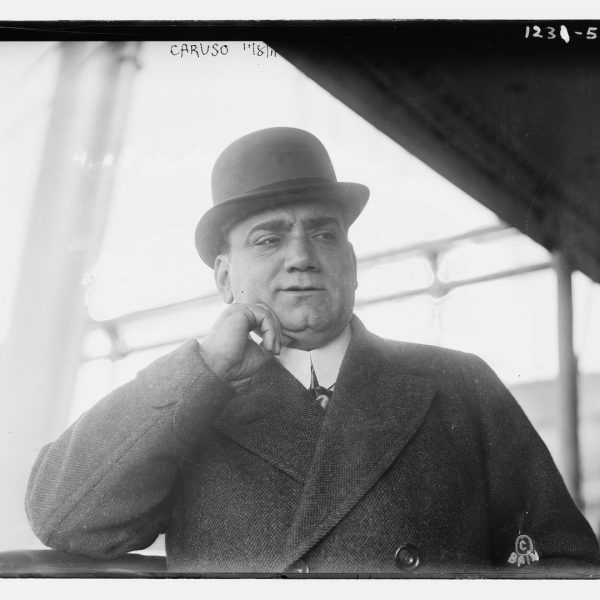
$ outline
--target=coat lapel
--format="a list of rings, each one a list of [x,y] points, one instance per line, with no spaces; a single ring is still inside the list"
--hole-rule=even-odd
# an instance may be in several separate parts
[[[237,443],[283,471],[300,483],[304,483],[311,465],[315,448],[323,421],[323,414],[308,391],[276,360],[272,359],[253,379],[251,384],[234,396],[214,424],[219,431]]]
[[[355,317],[352,323],[353,337],[340,371],[333,398],[327,410],[303,492],[287,542],[287,561],[292,563],[304,554],[333,528],[373,485],[395,459],[415,433],[423,420],[436,390],[430,380],[410,374],[403,366],[400,354],[389,347],[385,341],[369,333]]]

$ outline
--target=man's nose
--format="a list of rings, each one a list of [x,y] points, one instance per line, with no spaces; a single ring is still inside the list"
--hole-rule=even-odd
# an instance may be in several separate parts
[[[285,265],[286,270],[298,270],[302,271],[311,270],[318,270],[319,263],[310,239],[305,236],[294,236],[288,243],[286,250]]]

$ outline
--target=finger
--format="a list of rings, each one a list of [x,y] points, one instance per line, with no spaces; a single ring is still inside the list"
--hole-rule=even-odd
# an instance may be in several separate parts
[[[269,348],[272,353],[278,355],[280,351],[280,346],[277,321],[273,317],[267,310],[267,315],[265,319],[265,325],[269,328],[265,336],[266,340],[269,342],[270,346]]]
[[[284,334],[282,334],[281,337],[281,345],[283,346],[287,346],[292,343],[293,339],[290,337]]]
[[[282,342],[282,328],[279,320],[275,312],[271,308],[271,307],[264,303],[258,303],[257,306],[263,309],[267,314],[268,318],[270,322],[273,326],[274,340],[274,353],[279,354],[281,350]]]
[[[278,322],[271,311],[265,305],[256,304],[252,305],[245,305],[252,315],[254,320],[254,329],[260,334],[263,339],[263,346],[272,353],[279,354],[279,343]]]
[[[293,342],[296,338],[295,332],[287,330],[282,325],[281,330],[281,335],[282,345],[283,345],[287,346]]]
[[[262,342],[258,347],[265,359],[271,358],[273,354],[273,353],[266,348]]]
[[[281,347],[292,343],[293,338],[288,335],[283,331],[283,327],[279,318],[273,309],[267,304],[260,302],[258,306],[263,306],[268,313],[271,315],[276,326],[277,334],[278,347],[279,353],[281,351]]]

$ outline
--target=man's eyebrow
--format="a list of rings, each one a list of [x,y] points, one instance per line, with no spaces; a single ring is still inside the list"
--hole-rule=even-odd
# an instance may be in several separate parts
[[[333,224],[341,228],[341,224],[338,218],[333,217],[325,216],[323,217],[319,217],[311,218],[306,220],[306,224],[309,228],[313,229]]]
[[[287,220],[281,219],[271,219],[273,220],[263,221],[258,223],[251,228],[248,233],[248,236],[257,231],[261,231],[265,230],[272,231],[288,231],[292,229],[293,223]]]
[[[250,229],[247,235],[248,238],[257,231],[285,232],[290,231],[293,227],[293,222],[285,219],[276,218],[270,220],[259,222]],[[324,216],[322,217],[313,217],[303,220],[303,225],[311,230],[330,225],[335,225],[343,229],[343,227],[337,218],[328,216]]]

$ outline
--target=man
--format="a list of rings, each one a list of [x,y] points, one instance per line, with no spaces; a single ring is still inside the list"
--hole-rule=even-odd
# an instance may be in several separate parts
[[[474,356],[432,347],[383,340],[367,332],[353,312],[357,262],[346,232],[367,202],[368,189],[360,184],[338,182],[325,148],[310,133],[290,128],[274,128],[251,133],[227,147],[213,169],[213,206],[197,224],[196,243],[199,254],[214,270],[218,291],[229,305],[200,342],[193,340],[141,371],[136,379],[109,395],[42,451],[33,470],[27,496],[27,513],[38,537],[52,548],[99,557],[113,557],[146,546],[165,530],[168,567],[174,571],[224,573],[274,572],[424,574],[491,572],[495,569],[592,568],[600,559],[594,534],[571,500],[547,450],[512,397],[486,365]]]

